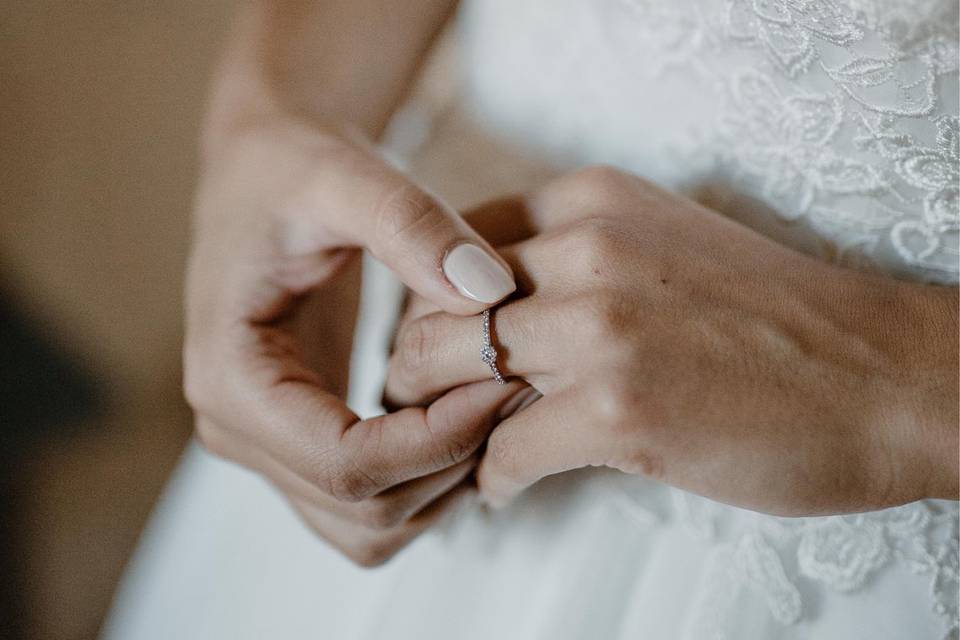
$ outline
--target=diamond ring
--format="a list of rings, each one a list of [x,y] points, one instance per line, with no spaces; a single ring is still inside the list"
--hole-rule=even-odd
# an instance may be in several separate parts
[[[488,309],[482,312],[483,321],[482,342],[482,346],[480,352],[482,361],[488,366],[493,374],[495,380],[501,385],[506,384],[504,377],[498,367],[497,363],[498,353],[493,344],[491,329],[491,311]]]

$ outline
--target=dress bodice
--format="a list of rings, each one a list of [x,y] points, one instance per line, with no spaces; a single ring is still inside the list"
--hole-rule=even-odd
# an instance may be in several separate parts
[[[856,266],[871,266],[908,277],[956,284],[958,275],[958,3],[949,0],[474,0],[464,7],[461,25],[469,104],[493,131],[567,164],[612,163],[684,192],[785,242],[827,258]]]

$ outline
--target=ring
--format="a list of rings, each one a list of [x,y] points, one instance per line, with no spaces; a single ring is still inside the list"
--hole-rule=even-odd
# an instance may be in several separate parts
[[[483,311],[482,316],[483,320],[482,345],[480,352],[482,361],[489,367],[494,377],[498,384],[506,384],[504,377],[498,367],[497,363],[498,353],[493,344],[491,329],[491,311],[488,309]]]

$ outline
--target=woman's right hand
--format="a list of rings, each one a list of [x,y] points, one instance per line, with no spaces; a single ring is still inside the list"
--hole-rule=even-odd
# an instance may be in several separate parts
[[[367,248],[411,288],[451,314],[475,314],[509,294],[516,287],[507,265],[457,214],[382,161],[367,145],[340,132],[355,131],[370,139],[378,136],[417,70],[421,58],[452,8],[450,0],[433,0],[397,5],[386,13],[377,0],[260,0],[245,4],[216,75],[203,138],[203,174],[196,201],[193,249],[188,271],[185,364],[185,392],[197,415],[197,436],[211,451],[263,474],[280,488],[316,532],[362,565],[378,564],[421,531],[461,494],[477,453],[497,415],[518,389],[486,382],[447,393],[426,408],[411,408],[363,421],[344,404],[357,294],[357,257]]]
[[[350,286],[345,275],[364,247],[388,265],[405,283],[443,309],[456,314],[475,314],[514,291],[513,275],[489,246],[456,214],[362,146],[292,119],[279,118],[238,128],[209,155],[196,203],[194,237],[186,294],[185,391],[197,417],[197,436],[208,449],[265,475],[284,492],[303,517],[316,531],[361,565],[379,564],[420,532],[464,492],[463,481],[475,466],[477,450],[520,385],[477,384],[454,390],[424,408],[411,408],[361,421],[337,395],[347,377],[349,349],[329,349],[332,337],[303,313],[314,310],[327,317],[327,325],[352,326],[352,309],[332,302],[338,285]],[[313,367],[305,356],[318,348],[329,354]],[[308,302],[312,292],[321,295],[319,306]]]

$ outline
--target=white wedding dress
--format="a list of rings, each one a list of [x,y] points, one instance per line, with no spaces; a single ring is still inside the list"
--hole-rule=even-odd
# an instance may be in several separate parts
[[[494,513],[467,505],[380,570],[358,570],[304,529],[282,500],[262,479],[193,447],[187,450],[121,587],[104,636],[113,639],[418,639],[866,640],[958,638],[958,507],[956,502],[930,501],[863,515],[785,519],[735,509],[618,472],[578,471],[545,479],[508,509]],[[958,277],[958,20],[956,0],[473,0],[463,5],[457,25],[461,86],[440,111],[423,100],[407,113],[405,153],[416,155],[409,139],[429,147],[432,118],[448,128],[462,121],[560,169],[599,162],[616,165],[683,192],[796,248],[845,265],[956,286]],[[375,413],[390,317],[399,289],[381,274],[366,285],[351,397],[361,413]],[[489,149],[477,145],[444,164],[482,183],[485,163],[469,164]]]

